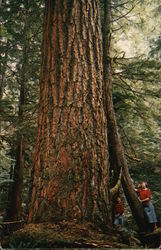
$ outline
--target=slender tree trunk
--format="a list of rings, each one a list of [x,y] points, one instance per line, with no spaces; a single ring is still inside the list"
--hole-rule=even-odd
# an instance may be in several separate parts
[[[21,128],[18,132],[17,130],[17,138],[15,148],[16,146],[15,155],[15,163],[13,177],[13,182],[10,187],[8,201],[9,199],[9,205],[7,211],[7,220],[11,220],[16,221],[20,219],[21,217],[22,196],[23,184],[23,179],[24,159],[24,136]],[[19,126],[23,126],[22,125],[24,119],[24,115],[23,106],[25,103],[25,82],[24,77],[25,73],[26,53],[24,53],[25,57],[22,69],[22,78],[20,88],[19,110],[19,114],[18,116],[19,122]]]
[[[111,0],[104,0],[104,10],[103,43],[103,50],[104,84],[104,100],[105,110],[107,118],[108,132],[109,147],[110,157],[110,162],[117,174],[118,177],[120,172],[122,168],[122,174],[121,181],[123,188],[125,194],[135,220],[140,230],[145,230],[147,227],[147,221],[145,217],[143,209],[141,206],[136,194],[133,183],[129,174],[128,167],[125,156],[120,137],[118,131],[116,118],[113,105],[112,94],[112,82],[111,75],[110,52],[111,30],[110,24],[111,26]]]
[[[18,140],[18,145],[16,151],[16,164],[14,168],[13,181],[13,182],[9,191],[9,204],[7,212],[7,220],[14,221],[21,219],[21,211],[22,197],[23,179],[24,158],[24,148],[23,137],[21,134],[20,137]]]
[[[1,102],[2,102],[3,95],[5,84],[6,73],[6,69],[8,54],[8,39],[6,42],[6,50],[4,52],[3,63],[2,62],[2,54],[1,56],[2,51],[0,54],[0,115],[2,111],[2,106]],[[1,121],[0,119],[0,134],[1,132],[2,126]],[[0,29],[0,34],[1,32],[1,27]],[[0,40],[0,44],[1,46],[1,42]]]
[[[106,119],[104,113],[102,97],[102,49],[101,30],[99,10],[99,5],[97,0],[90,1],[88,0],[83,1],[59,0],[54,1],[46,0],[42,62],[40,77],[40,103],[38,133],[33,162],[33,179],[31,199],[29,210],[28,222],[38,221],[61,220],[87,220],[101,223],[110,221],[109,204],[109,191],[108,187],[109,179],[108,157],[107,144],[107,129]]]
[[[103,34],[103,77],[104,83],[103,87],[104,101],[104,106],[107,119],[108,129],[109,154],[110,165],[110,169],[112,173],[112,178],[111,183],[113,187],[117,182],[121,169],[121,164],[118,165],[116,161],[115,160],[115,145],[117,146],[117,150],[121,150],[119,146],[114,143],[116,141],[117,133],[113,133],[112,129],[113,129],[114,126],[117,126],[116,121],[117,120],[112,118],[115,117],[113,105],[112,92],[111,66],[110,62],[111,58],[110,59],[111,41],[111,5],[110,1],[105,0],[104,3],[104,13]]]
[[[22,196],[23,186],[23,180],[24,160],[24,140],[23,129],[20,129],[17,133],[16,149],[16,153],[14,171],[13,178],[13,182],[11,185],[9,192],[9,204],[7,212],[7,220],[11,220],[15,221],[21,219]],[[20,90],[19,110],[19,124],[21,127],[24,119],[24,115],[23,106],[25,103],[25,81],[23,76],[21,83]],[[25,64],[26,60],[25,58],[24,63],[24,64],[22,68],[23,75],[24,77],[25,71]]]
[[[27,24],[25,20],[24,27],[24,34],[23,55],[23,61],[20,79],[20,90],[19,105],[19,109],[18,118],[19,128],[17,132],[17,138],[15,148],[16,148],[15,153],[15,163],[13,177],[13,182],[11,185],[9,192],[9,205],[7,211],[7,220],[11,220],[16,221],[20,219],[21,219],[22,213],[22,203],[23,181],[24,164],[25,144],[25,140],[23,124],[24,120],[24,106],[26,102],[27,88],[26,83],[27,85],[27,76],[28,58],[28,54],[29,42],[27,38],[27,30],[26,32]]]

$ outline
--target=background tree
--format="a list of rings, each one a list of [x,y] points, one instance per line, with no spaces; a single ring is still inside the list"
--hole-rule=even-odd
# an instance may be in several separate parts
[[[103,70],[104,76],[104,104],[106,113],[108,129],[108,133],[109,151],[110,158],[111,172],[113,171],[115,176],[117,177],[117,183],[120,175],[121,176],[121,180],[124,192],[134,217],[140,230],[145,230],[148,226],[146,218],[142,207],[137,197],[134,186],[129,173],[128,166],[122,145],[122,144],[118,130],[113,104],[112,91],[112,80],[111,55],[110,53],[111,49],[110,45],[111,41],[111,0],[104,0],[104,18],[103,33],[104,37],[103,42],[103,62],[104,72]]]
[[[35,122],[37,118],[37,112],[34,111],[37,109],[38,78],[40,63],[39,64],[41,37],[41,24],[42,10],[41,1],[33,1],[30,5],[28,1],[11,2],[7,1],[2,4],[3,13],[2,18],[2,39],[1,44],[2,52],[2,59],[1,63],[2,67],[3,85],[3,91],[0,102],[3,111],[0,116],[1,124],[1,145],[4,146],[4,155],[11,159],[9,164],[6,166],[6,170],[10,176],[12,183],[10,184],[8,200],[7,216],[8,220],[16,220],[20,218],[21,210],[21,201],[22,191],[25,186],[23,186],[23,170],[25,165],[24,179],[24,183],[27,179],[28,173],[27,167],[30,160],[28,156],[31,155],[32,146],[35,136]],[[23,202],[26,196],[22,196]],[[24,143],[25,145],[25,152],[24,149]],[[11,25],[12,22],[15,25]]]
[[[159,46],[157,46],[156,54],[153,54],[155,46],[154,44],[158,41],[159,33],[159,22],[158,9],[161,7],[158,1],[142,1],[134,5],[136,6],[126,17],[122,18],[116,17],[120,20],[113,22],[112,28],[113,30],[112,43],[112,62],[114,94],[113,98],[119,129],[124,147],[125,152],[128,162],[130,172],[134,181],[136,180],[136,184],[143,179],[147,180],[153,193],[157,205],[159,205],[159,194],[161,190],[159,186],[158,177],[155,173],[161,174],[159,169],[160,162],[160,156],[159,152],[160,146],[160,141],[159,136],[160,126],[158,122],[160,121],[160,112],[158,108],[158,104],[160,96],[160,63],[158,55]],[[124,5],[125,9],[121,11],[120,6],[117,7],[120,13],[124,12],[126,13],[132,6],[127,7],[130,2]],[[114,15],[119,13],[113,10]],[[160,214],[159,209],[157,209],[158,215]]]
[[[132,12],[122,18],[118,16],[118,21],[113,22],[112,29],[116,32],[113,32],[112,48],[112,55],[113,59],[112,63],[113,69],[114,99],[114,104],[117,115],[118,124],[120,124],[120,130],[128,159],[144,159],[144,161],[151,161],[152,159],[150,155],[154,154],[158,155],[158,146],[159,140],[158,136],[159,128],[157,124],[159,117],[157,106],[158,106],[160,73],[160,62],[149,56],[150,51],[152,46],[152,41],[158,38],[159,31],[158,29],[159,25],[156,25],[159,21],[156,14],[159,7],[157,1],[154,1],[152,5],[150,1],[142,2],[135,4],[135,7]],[[128,6],[126,2],[126,10],[122,10],[127,12]],[[149,9],[145,8],[148,3]],[[129,117],[130,122],[126,123]],[[120,7],[118,6],[119,11],[121,11]],[[116,11],[113,12],[116,16]],[[120,38],[118,43],[118,37]],[[119,31],[120,24],[121,26]]]
[[[160,148],[159,135],[160,126],[158,126],[159,117],[158,102],[159,101],[160,63],[158,57],[152,58],[151,53],[152,41],[157,40],[158,34],[158,28],[157,24],[159,20],[157,14],[159,6],[157,1],[154,1],[152,5],[150,1],[137,3],[129,1],[119,4],[112,2],[112,14],[114,21],[112,25],[113,34],[111,44],[112,44],[111,57],[112,66],[113,92],[113,98],[119,130],[122,140],[131,176],[136,185],[144,179],[148,181],[152,190],[158,216],[159,216],[160,212],[157,208],[159,201],[159,194],[161,190],[159,186],[158,177],[156,173],[160,174],[159,165],[160,165],[159,148]],[[149,7],[147,11],[147,3]]]

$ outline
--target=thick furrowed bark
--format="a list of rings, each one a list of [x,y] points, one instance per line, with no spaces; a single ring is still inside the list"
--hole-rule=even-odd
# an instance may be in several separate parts
[[[45,220],[77,219],[78,220],[84,219],[98,221],[104,221],[109,219],[108,168],[108,162],[106,120],[103,109],[102,94],[102,57],[101,28],[99,14],[98,1],[58,1],[47,1],[44,28],[44,37],[42,61],[40,79],[40,100],[39,123],[38,135],[33,162],[34,167],[33,178],[33,186],[28,221]]]

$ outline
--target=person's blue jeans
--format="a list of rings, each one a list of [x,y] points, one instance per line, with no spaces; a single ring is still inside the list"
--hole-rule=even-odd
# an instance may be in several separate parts
[[[125,214],[124,213],[115,218],[114,223],[114,225],[117,225],[115,226],[120,225],[123,227],[125,226]]]
[[[157,221],[157,219],[154,207],[152,203],[152,202],[147,203],[149,204],[143,205],[145,213],[147,214],[149,223],[156,223]]]

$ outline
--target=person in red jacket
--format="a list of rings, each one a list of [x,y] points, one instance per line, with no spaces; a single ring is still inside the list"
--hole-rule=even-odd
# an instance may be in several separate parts
[[[124,227],[125,225],[125,221],[124,206],[123,202],[122,202],[120,197],[118,196],[115,204],[114,207],[113,211],[114,215],[114,224],[116,227],[117,228]]]
[[[151,192],[147,187],[145,182],[142,182],[139,188],[134,190],[139,194],[139,199],[142,204],[143,207],[146,214],[147,215],[150,226],[151,229],[152,227],[152,232],[156,227],[157,219],[154,207],[151,201]]]

